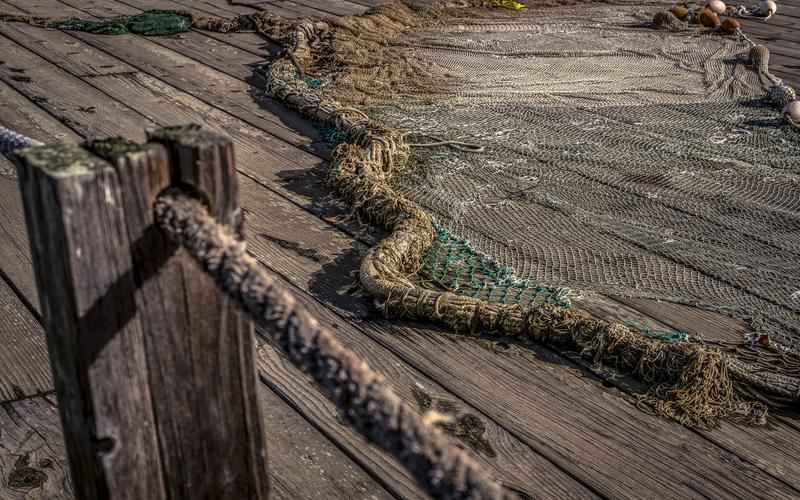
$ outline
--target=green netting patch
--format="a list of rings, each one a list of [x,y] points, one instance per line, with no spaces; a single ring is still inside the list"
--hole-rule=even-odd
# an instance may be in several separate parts
[[[675,330],[666,330],[654,329],[648,326],[635,321],[626,321],[625,324],[629,327],[648,337],[656,339],[668,343],[675,343],[686,342],[690,340],[690,336],[687,332]]]
[[[347,134],[336,127],[322,126],[318,126],[317,129],[319,132],[319,137],[322,142],[324,142],[334,148],[347,140]]]
[[[441,288],[451,292],[500,303],[528,304],[537,303],[548,303],[568,308],[571,306],[569,298],[570,290],[565,288],[557,288],[547,287],[530,280],[516,278],[511,268],[502,266],[474,249],[469,242],[454,236],[445,228],[435,223],[436,240],[424,257],[420,274],[422,278]]]
[[[50,22],[46,27],[56,29],[87,32],[97,34],[112,35],[135,34],[149,36],[171,35],[188,31],[192,25],[192,19],[189,14],[176,11],[150,10],[137,15],[129,16],[120,16],[112,18],[99,20],[89,20],[74,18]]]

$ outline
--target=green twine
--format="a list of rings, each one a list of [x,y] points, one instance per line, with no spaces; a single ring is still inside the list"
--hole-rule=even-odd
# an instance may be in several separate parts
[[[171,35],[188,31],[192,25],[192,19],[190,15],[181,12],[160,10],[149,10],[140,14],[129,16],[121,16],[100,20],[87,20],[72,18],[48,23],[47,27],[56,29],[87,32],[97,34],[112,35],[135,34],[149,36]]]
[[[689,341],[690,337],[687,332],[675,330],[660,330],[654,329],[648,326],[635,321],[628,321],[624,324],[638,331],[645,336],[668,343],[680,343]]]
[[[347,134],[336,127],[324,126],[318,126],[317,129],[319,132],[319,137],[321,141],[326,143],[333,148],[346,141],[347,139]]]
[[[313,88],[319,89],[325,85],[325,83],[322,79],[305,76],[304,80],[306,84]]]
[[[455,237],[441,225],[434,224],[436,235],[434,243],[423,258],[421,273],[423,277],[452,292],[502,303],[529,304],[535,302],[544,302],[568,308],[571,306],[566,290],[546,287],[529,280],[522,280],[515,277],[511,267],[501,266],[491,259],[475,250],[468,241]]]

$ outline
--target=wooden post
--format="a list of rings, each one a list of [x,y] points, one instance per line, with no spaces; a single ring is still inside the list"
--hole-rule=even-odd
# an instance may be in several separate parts
[[[267,499],[268,490],[265,445],[257,399],[252,324],[183,250],[170,243],[154,224],[153,203],[163,189],[177,185],[189,188],[206,201],[212,214],[222,223],[242,227],[231,141],[192,126],[151,132],[151,143],[141,146],[118,140],[98,141],[83,148],[64,144],[27,149],[16,159],[51,360],[77,499],[140,499],[144,500],[215,499]]]

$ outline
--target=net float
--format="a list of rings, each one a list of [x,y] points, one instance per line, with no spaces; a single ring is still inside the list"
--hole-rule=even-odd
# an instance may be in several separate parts
[[[678,19],[682,21],[686,21],[689,15],[689,9],[682,5],[674,5],[669,11]]]
[[[777,4],[772,0],[762,0],[759,5],[759,13],[763,16],[770,17],[776,13],[777,9]]]
[[[800,100],[795,100],[785,105],[783,110],[783,114],[796,124],[800,124]]]
[[[740,21],[732,18],[728,18],[723,21],[721,25],[721,29],[724,33],[729,34],[734,34],[737,30],[741,29],[742,25]]]
[[[706,8],[718,15],[724,14],[727,8],[724,2],[720,0],[711,0],[706,3]]]
[[[702,25],[706,27],[715,28],[721,24],[718,14],[706,8],[700,14],[699,18]]]

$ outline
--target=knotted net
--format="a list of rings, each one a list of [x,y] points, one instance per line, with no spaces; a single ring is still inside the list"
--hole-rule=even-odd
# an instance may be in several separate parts
[[[796,377],[800,347],[800,273],[797,246],[800,224],[800,133],[775,105],[791,91],[768,71],[768,52],[740,34],[728,35],[698,27],[659,31],[650,20],[665,4],[588,4],[519,11],[486,8],[493,2],[462,1],[419,4],[398,2],[331,24],[311,20],[297,24],[287,40],[291,56],[264,67],[265,91],[339,132],[330,180],[365,219],[387,226],[393,233],[369,254],[362,266],[361,281],[389,313],[440,321],[460,330],[490,331],[579,346],[588,356],[637,374],[652,384],[655,410],[690,424],[711,424],[721,416],[761,422],[764,408],[750,399],[795,404],[799,385]],[[728,353],[681,334],[654,340],[626,327],[594,321],[569,310],[569,289],[660,299],[705,308],[748,321],[760,345],[743,341]]]

